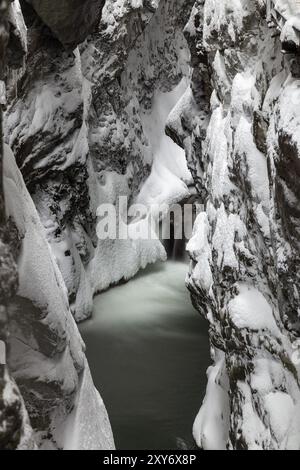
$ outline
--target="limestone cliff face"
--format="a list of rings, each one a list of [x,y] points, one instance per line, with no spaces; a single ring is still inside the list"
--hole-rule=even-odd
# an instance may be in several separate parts
[[[196,0],[185,33],[191,50],[194,69],[191,87],[169,118],[167,132],[185,148],[188,161],[205,208],[196,221],[193,237],[188,246],[192,260],[188,281],[194,304],[208,320],[214,365],[209,369],[207,395],[194,426],[194,434],[199,446],[205,449],[225,448],[244,449],[300,449],[299,429],[300,415],[299,364],[295,341],[299,338],[299,137],[299,7],[296,1],[239,0],[233,3],[226,0]]]

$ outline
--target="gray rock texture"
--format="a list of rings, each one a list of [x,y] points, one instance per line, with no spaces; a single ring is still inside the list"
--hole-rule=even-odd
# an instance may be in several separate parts
[[[189,16],[193,2],[107,0],[101,11],[102,2],[51,2],[43,1],[19,2],[15,0],[10,24],[27,25],[19,30],[19,42],[15,45],[17,52],[24,41],[22,63],[12,72],[12,64],[6,69],[5,158],[4,184],[6,196],[6,213],[14,222],[19,242],[15,255],[19,284],[10,306],[9,343],[9,366],[23,396],[38,447],[42,449],[104,449],[113,448],[113,441],[105,408],[93,385],[84,353],[84,347],[73,318],[80,322],[91,315],[94,294],[124,279],[128,279],[149,263],[166,258],[165,250],[159,240],[139,243],[133,240],[98,240],[96,232],[98,205],[109,202],[118,207],[118,196],[126,196],[130,203],[136,201],[151,173],[154,151],[144,128],[145,116],[151,116],[155,94],[172,92],[188,74],[189,53],[183,33],[183,27]],[[189,193],[185,183],[178,179],[183,194]],[[96,10],[101,12],[101,17],[91,13]],[[12,27],[8,39],[14,34]]]
[[[7,142],[13,150],[19,167],[36,206],[67,287],[71,307],[77,322],[91,315],[93,295],[124,278],[128,279],[148,263],[165,258],[165,253],[161,243],[143,244],[130,243],[126,246],[118,242],[98,241],[96,233],[97,219],[96,214],[99,204],[108,202],[117,205],[119,196],[127,196],[130,203],[135,201],[151,171],[153,151],[143,127],[143,116],[151,111],[154,93],[171,91],[180,82],[188,67],[187,45],[183,35],[183,27],[191,8],[192,2],[151,2],[106,1],[98,29],[73,51],[68,50],[50,33],[46,33],[43,25],[33,12],[23,11],[28,23],[28,53],[24,70],[19,77],[17,87],[12,80],[9,87],[10,103],[6,118],[6,130]]]
[[[119,196],[126,196],[130,202],[147,202],[158,195],[168,203],[188,199],[187,179],[181,178],[174,195],[162,191],[170,182],[170,172],[158,164],[156,142],[148,128],[153,124],[164,126],[165,97],[171,93],[179,99],[167,118],[166,132],[184,151],[203,210],[195,222],[194,234],[188,245],[191,261],[187,284],[195,306],[208,321],[213,364],[208,371],[207,395],[193,427],[197,445],[204,449],[300,449],[299,328],[299,178],[300,120],[299,3],[295,0],[175,0],[37,1],[1,2],[0,31],[0,102],[5,107],[5,151],[1,143],[1,172],[4,154],[4,188],[0,184],[1,337],[8,345],[8,367],[0,367],[0,430],[0,446],[7,448],[29,447],[52,448],[113,448],[113,440],[105,408],[92,383],[81,339],[73,318],[80,322],[91,315],[94,294],[133,276],[147,264],[166,257],[160,241],[151,244],[97,239],[97,209],[101,203],[113,203],[117,209]]]
[[[3,143],[2,126],[3,112],[2,107],[4,103],[0,101],[0,264],[1,268],[0,275],[0,335],[1,347],[0,370],[0,449],[33,449],[35,445],[33,433],[23,399],[7,365],[8,340],[10,316],[9,309],[18,287],[18,278],[16,262],[18,250],[18,233],[14,222],[6,217],[3,184]],[[7,64],[13,54],[14,42],[20,46],[18,40],[18,34],[10,21],[12,13],[10,5],[6,2],[0,2],[0,85],[3,91]],[[21,52],[17,53],[13,65],[19,65],[16,60],[24,55],[24,51],[21,47]]]
[[[93,384],[84,352],[84,346],[71,312],[65,285],[47,240],[45,231],[11,150],[3,141],[1,132],[1,225],[0,235],[1,283],[0,297],[1,339],[6,345],[6,365],[0,365],[0,449],[33,449],[38,447],[45,449],[113,449],[114,445],[111,429],[103,402]],[[26,30],[18,1],[6,6],[2,1],[1,34],[1,88],[4,98],[6,83],[8,104],[12,93],[17,93],[17,82],[26,71],[25,55],[27,51]],[[9,57],[14,57],[13,63]],[[21,62],[16,62],[18,56]]]
[[[169,119],[166,130],[185,150],[196,186],[205,208],[196,221],[193,237],[188,246],[192,260],[188,282],[194,304],[208,320],[214,365],[209,369],[207,394],[194,426],[194,434],[199,446],[205,449],[223,448],[244,449],[299,449],[299,348],[299,218],[299,108],[298,39],[299,4],[292,1],[273,2],[241,0],[233,4],[229,1],[197,0],[185,31],[190,46],[194,69],[191,88]]]
[[[104,0],[24,0],[23,5],[25,1],[32,6],[35,11],[44,24],[48,27],[56,38],[66,47],[72,49],[85,40],[88,35],[98,26],[100,20],[102,8],[104,4]]]

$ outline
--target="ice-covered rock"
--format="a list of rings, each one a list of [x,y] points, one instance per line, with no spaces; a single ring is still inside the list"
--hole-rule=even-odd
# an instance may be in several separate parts
[[[20,253],[18,259],[19,286],[16,297],[11,300],[9,307],[9,347],[8,362],[14,377],[21,391],[30,415],[31,423],[34,428],[36,443],[44,448],[70,448],[108,449],[113,448],[113,440],[105,408],[94,386],[84,354],[84,346],[69,307],[67,290],[46,238],[46,234],[10,149],[5,145],[4,154],[4,189],[7,217],[14,221],[20,241]],[[74,420],[76,425],[70,425]]]
[[[84,352],[84,346],[70,309],[67,289],[46,237],[46,233],[23,178],[16,164],[14,155],[7,145],[3,146],[2,131],[2,110],[1,106],[0,161],[1,176],[0,193],[0,251],[1,271],[0,308],[0,346],[0,449],[34,449],[38,447],[54,449],[114,449],[114,442],[105,407],[93,383]],[[8,83],[8,97],[18,92],[16,85],[21,75],[25,73],[24,58],[27,52],[27,34],[18,0],[13,3],[1,2],[0,33],[0,81]],[[38,116],[33,125],[34,130],[39,127]],[[5,95],[5,87],[1,89]],[[18,72],[12,71],[13,66]]]
[[[196,306],[209,322],[212,354],[215,364],[209,371],[207,395],[194,427],[194,436],[199,446],[205,449],[223,448],[246,449],[299,449],[299,365],[295,357],[295,342],[299,337],[299,201],[299,59],[297,49],[286,39],[287,23],[296,38],[299,1],[258,1],[196,0],[185,30],[192,54],[193,72],[191,88],[169,118],[167,130],[185,149],[189,166],[205,208],[196,221],[193,237],[188,246],[192,261],[187,282]],[[279,34],[274,34],[274,26],[280,29]],[[283,55],[281,50],[286,50],[291,54]]]
[[[11,66],[20,66],[20,60],[25,52],[25,42],[21,41],[22,31],[18,27],[18,22],[14,14],[19,5],[10,5],[6,2],[2,2],[0,6],[0,86],[1,90],[0,109],[0,234],[0,361],[0,449],[34,449],[36,446],[32,428],[30,424],[28,414],[18,387],[12,377],[10,369],[7,363],[9,324],[9,306],[16,293],[18,285],[18,279],[15,248],[18,243],[16,239],[17,232],[13,220],[7,220],[5,212],[5,201],[3,189],[3,149],[2,126],[2,107],[6,101],[4,81],[6,79],[7,65],[9,60]],[[11,57],[15,59],[10,62]]]
[[[26,0],[12,3],[5,42],[11,42],[19,59],[18,65],[6,60],[9,65],[1,77],[0,98],[3,103],[7,89],[7,109],[5,117],[5,184],[7,216],[13,221],[18,283],[15,264],[13,282],[15,295],[9,306],[9,368],[19,388],[29,416],[35,443],[41,448],[88,449],[112,449],[114,444],[104,405],[93,385],[84,353],[84,348],[73,315],[78,322],[91,315],[94,294],[124,279],[129,279],[148,264],[167,257],[160,240],[98,240],[97,235],[97,210],[101,203],[119,204],[119,197],[126,196],[130,205],[141,200],[150,208],[152,195],[148,188],[155,187],[154,202],[172,203],[181,200],[189,194],[187,185],[191,179],[183,154],[162,131],[168,114],[188,85],[184,80],[189,76],[189,53],[183,33],[183,27],[188,18],[192,2],[170,0],[163,2],[156,0],[134,1],[128,0],[106,1],[100,17],[103,2],[99,0],[57,2]],[[134,230],[143,225],[143,220],[134,220]],[[24,426],[29,420],[24,408]],[[151,130],[149,123],[156,121],[156,128]],[[157,140],[153,133],[157,129],[160,135]]]
[[[97,207],[104,203],[118,204],[119,196],[127,197],[130,205],[135,202],[142,202],[149,206],[155,202],[170,204],[184,199],[189,193],[187,185],[191,180],[184,154],[163,132],[166,116],[186,87],[183,80],[189,76],[189,53],[183,34],[183,26],[187,19],[192,2],[133,2],[123,1],[106,1],[99,26],[74,52],[67,50],[48,32],[46,37],[43,24],[24,8],[24,13],[27,20],[29,44],[24,75],[18,82],[16,95],[12,86],[10,104],[6,118],[6,139],[12,149],[47,233],[47,237],[67,287],[72,310],[77,322],[91,315],[93,294],[132,276],[141,268],[166,256],[163,246],[158,240],[148,243],[137,243],[131,240],[102,241],[97,239]],[[158,129],[161,137],[156,139],[153,132]],[[157,125],[149,134],[150,122]]]
[[[82,448],[111,448],[113,444],[103,404],[93,387],[78,331],[70,311],[79,322],[91,315],[93,294],[133,275],[149,263],[166,256],[159,240],[144,243],[133,240],[98,240],[97,235],[97,209],[101,203],[119,204],[119,196],[126,196],[130,203],[141,202],[151,210],[151,203],[173,203],[187,198],[191,174],[205,210],[198,216],[188,248],[192,260],[187,282],[194,304],[209,322],[213,366],[208,371],[207,394],[193,429],[197,444],[204,449],[299,449],[300,396],[297,345],[299,337],[299,237],[300,233],[299,190],[300,111],[299,6],[298,0],[164,0],[124,0],[47,2],[30,1],[14,2],[1,30],[0,67],[0,100],[3,104],[7,87],[8,105],[5,124],[7,147],[6,180],[7,210],[14,222],[9,230],[15,230],[14,244],[1,232],[1,258],[8,267],[4,277],[4,294],[12,296],[17,291],[17,262],[19,277],[18,295],[3,312],[4,324],[10,316],[9,369],[21,389],[14,396],[26,442],[34,446],[25,403],[38,444],[47,447]],[[6,368],[1,377],[7,390],[14,386]],[[92,405],[87,415],[85,396]],[[26,312],[25,320],[20,321],[20,311]],[[182,148],[171,145],[170,137]],[[138,229],[144,222],[134,220]],[[3,58],[7,45],[6,65]],[[21,443],[12,440],[14,448]],[[165,124],[167,136],[161,130]]]

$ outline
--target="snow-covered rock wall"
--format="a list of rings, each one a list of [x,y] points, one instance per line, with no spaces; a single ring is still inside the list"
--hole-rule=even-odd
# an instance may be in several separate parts
[[[105,408],[101,398],[94,386],[84,352],[84,346],[70,308],[66,286],[46,237],[46,233],[23,178],[16,164],[14,155],[8,145],[2,142],[2,108],[10,99],[9,88],[11,81],[16,84],[18,77],[26,71],[27,34],[19,2],[12,2],[1,2],[0,33],[0,78],[1,100],[0,166],[1,170],[0,199],[0,256],[1,272],[0,307],[1,344],[0,371],[0,449],[114,449],[114,444],[111,429]],[[6,97],[5,85],[9,85]]]
[[[189,195],[188,185],[191,181],[184,154],[163,132],[167,115],[187,87],[190,54],[183,33],[193,2],[181,0],[118,0],[56,1],[15,0],[8,6],[5,36],[13,47],[1,52],[6,62],[0,81],[0,100],[6,107],[4,123],[4,184],[6,219],[10,221],[14,245],[7,248],[7,256],[14,257],[9,275],[14,283],[4,320],[9,335],[4,337],[8,347],[8,366],[21,392],[16,389],[15,398],[21,416],[16,427],[17,431],[26,427],[29,447],[76,449],[113,448],[113,440],[104,405],[93,385],[80,336],[73,317],[80,322],[91,315],[94,294],[124,279],[128,279],[149,263],[166,258],[166,253],[160,241],[116,240],[98,240],[96,232],[97,222],[97,209],[101,203],[111,203],[118,207],[118,196],[126,196],[130,203],[142,202],[149,206],[154,202],[172,203],[183,199]],[[4,384],[12,384],[5,369]],[[2,294],[8,298],[8,286]],[[7,431],[3,439],[11,439]]]
[[[113,449],[113,440],[108,419],[104,405],[93,384],[84,352],[84,345],[69,306],[66,287],[47,241],[46,234],[20,172],[16,165],[14,156],[8,146],[4,146],[4,190],[7,217],[14,221],[19,242],[17,261],[19,285],[17,295],[12,298],[8,308],[9,314],[8,361],[12,373],[20,389],[30,416],[31,424],[35,430],[35,442],[42,448],[75,449]]]
[[[213,363],[208,372],[207,395],[194,424],[194,435],[198,445],[205,449],[300,449],[299,327],[299,185],[300,117],[299,0],[120,0],[56,1],[14,0],[0,20],[0,102],[8,105],[5,117],[4,188],[0,187],[1,245],[0,257],[4,275],[1,279],[1,338],[8,344],[8,367],[0,366],[0,443],[1,447],[84,448],[113,448],[113,441],[104,405],[94,389],[76,323],[91,315],[93,294],[131,276],[149,263],[166,257],[160,241],[98,240],[96,233],[98,205],[109,202],[118,206],[119,195],[150,206],[154,202],[170,203],[187,199],[191,175],[205,209],[198,217],[188,247],[192,260],[187,282],[195,307],[208,319]],[[171,145],[170,137],[183,149]],[[161,131],[166,122],[166,137]]]
[[[9,369],[7,362],[9,326],[9,306],[16,293],[18,286],[18,277],[16,263],[14,234],[16,234],[15,226],[12,220],[7,220],[5,212],[5,203],[3,187],[3,150],[2,127],[2,107],[5,97],[5,88],[4,84],[6,68],[8,62],[11,67],[20,65],[19,61],[25,52],[20,46],[19,54],[15,54],[13,63],[10,59],[13,57],[12,42],[18,43],[19,36],[9,22],[12,12],[8,5],[1,4],[0,29],[0,264],[1,268],[0,273],[0,449],[35,449],[35,443],[32,429],[23,399]]]
[[[7,145],[3,145],[1,132],[1,339],[6,345],[6,358],[1,357],[1,361],[6,360],[6,366],[0,365],[1,378],[0,449],[58,448],[71,449],[110,449],[114,447],[112,434],[104,405],[93,384],[84,352],[84,347],[70,309],[66,287],[46,237],[46,233],[23,178],[15,162],[15,157]],[[9,87],[11,80],[15,84],[19,76],[26,71],[25,55],[27,51],[27,36],[19,1],[9,5],[1,3],[1,52],[0,61],[2,102],[5,106],[5,81]],[[7,72],[13,68],[18,71],[10,72],[11,78]]]
[[[97,209],[100,204],[111,203],[117,207],[119,196],[128,196],[129,204],[136,201],[150,203],[148,186],[142,191],[143,185],[148,179],[156,153],[155,142],[145,132],[147,120],[159,118],[160,109],[154,106],[156,101],[174,89],[189,73],[189,53],[183,34],[183,25],[187,20],[192,2],[169,0],[165,2],[133,2],[126,0],[114,1],[106,0],[99,25],[75,50],[65,48],[49,31],[33,9],[22,1],[23,10],[28,29],[28,53],[25,66],[17,81],[12,77],[9,88],[10,103],[6,118],[6,141],[12,149],[47,233],[47,238],[67,286],[70,305],[77,321],[85,320],[91,313],[94,294],[123,279],[130,279],[141,267],[166,257],[164,249],[159,241],[137,243],[133,240],[98,240],[96,235]],[[178,169],[173,170],[171,162],[155,188],[156,197],[165,190],[166,176],[170,182],[169,202],[184,199],[189,193],[186,185],[189,176],[184,154],[175,155]],[[47,13],[48,23],[51,27],[51,15]],[[178,152],[173,146],[171,157]],[[170,110],[176,102],[175,97],[171,103]],[[178,93],[184,92],[182,83]],[[159,117],[153,116],[153,109]]]
[[[300,65],[298,41],[299,2],[295,0],[281,1],[249,0],[196,0],[185,32],[192,55],[193,73],[191,86],[169,117],[166,131],[185,149],[188,162],[205,209],[198,217],[188,247],[192,260],[187,282],[195,305],[209,322],[213,366],[209,369],[207,394],[194,426],[194,436],[199,446],[205,449],[300,449],[300,411],[299,366],[299,306],[300,284],[299,272],[300,216],[299,208],[300,144]]]

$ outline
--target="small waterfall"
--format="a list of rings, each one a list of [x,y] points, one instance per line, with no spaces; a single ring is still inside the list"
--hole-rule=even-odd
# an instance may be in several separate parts
[[[169,214],[170,227],[168,227],[167,236],[165,236],[163,228],[163,222],[161,222],[160,229],[160,239],[167,253],[169,260],[175,261],[188,262],[189,258],[188,254],[186,250],[186,246],[192,234],[192,228],[194,224],[197,213],[197,204],[199,201],[197,194],[193,194],[194,189],[192,186],[190,196],[179,203],[182,209],[181,218],[179,222],[182,226],[178,227],[178,221],[174,220],[174,215],[171,207],[171,217]],[[193,206],[193,209],[191,213],[185,213],[185,207],[189,205]],[[191,219],[187,220],[187,215],[191,217]],[[181,234],[180,238],[177,234]]]

